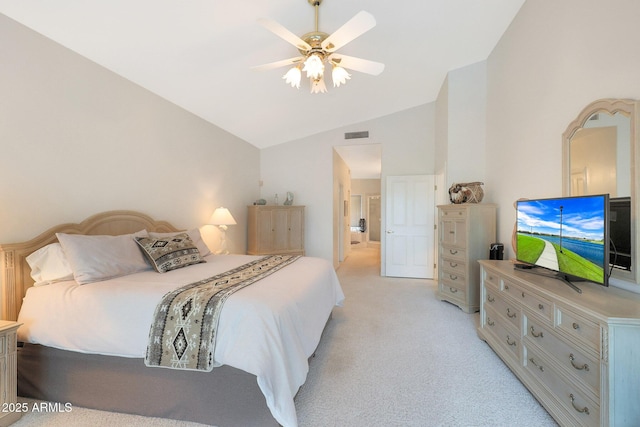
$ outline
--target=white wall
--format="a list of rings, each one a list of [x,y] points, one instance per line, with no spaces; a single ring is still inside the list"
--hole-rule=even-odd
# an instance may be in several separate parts
[[[432,174],[434,170],[434,104],[427,104],[387,116],[322,133],[295,141],[267,148],[261,150],[260,163],[261,178],[263,182],[261,196],[271,203],[274,193],[295,192],[295,204],[306,205],[306,220],[305,231],[306,251],[307,255],[334,259],[333,230],[334,226],[333,205],[333,146],[348,145],[353,142],[344,139],[344,132],[368,130],[370,136],[366,143],[382,143],[382,180],[388,175]]]
[[[0,161],[0,242],[7,243],[29,239],[52,226],[64,222],[76,222],[103,210],[124,209],[137,210],[186,228],[202,226],[216,207],[223,205],[231,210],[238,223],[228,230],[229,249],[238,252],[246,251],[246,206],[259,196],[259,150],[240,139],[216,127],[0,14]],[[217,230],[208,225],[202,229],[207,242],[214,250],[219,243]]]
[[[485,201],[499,203],[498,233],[500,241],[505,242],[505,257],[513,256],[510,243],[515,217],[513,202],[519,198],[553,197],[562,195],[562,134],[568,125],[588,103],[601,98],[640,98],[640,57],[637,53],[640,42],[640,2],[633,0],[613,0],[605,2],[593,0],[527,0],[487,61],[487,137],[486,190]]]
[[[444,180],[447,188],[454,183],[483,181],[485,176],[486,128],[486,62],[482,61],[459,69],[450,71],[441,88],[436,103],[436,122],[435,126],[436,139],[435,164],[436,173],[444,175]]]

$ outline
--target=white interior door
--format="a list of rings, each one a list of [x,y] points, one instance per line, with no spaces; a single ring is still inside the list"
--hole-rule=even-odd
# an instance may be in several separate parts
[[[409,176],[389,176],[386,183],[385,260],[385,272],[386,276],[421,278],[434,278],[434,226],[435,222],[434,207],[435,190],[434,185],[435,179],[433,175],[413,175]]]

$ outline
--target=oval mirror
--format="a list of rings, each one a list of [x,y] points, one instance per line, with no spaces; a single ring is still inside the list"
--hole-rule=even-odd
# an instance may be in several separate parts
[[[636,249],[639,239],[635,225],[638,197],[636,193],[637,185],[637,175],[635,171],[638,138],[637,131],[638,101],[625,99],[603,99],[588,105],[567,128],[563,135],[563,195],[573,196],[609,193],[611,199],[610,212],[610,235],[612,246],[610,261],[612,270],[612,277],[631,282],[637,282],[636,271],[639,265],[639,259]]]

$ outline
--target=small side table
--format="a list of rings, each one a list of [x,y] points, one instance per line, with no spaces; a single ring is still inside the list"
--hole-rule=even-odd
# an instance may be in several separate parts
[[[16,322],[0,320],[0,426],[7,426],[21,418],[22,413],[21,408],[17,403],[17,330],[20,324]]]

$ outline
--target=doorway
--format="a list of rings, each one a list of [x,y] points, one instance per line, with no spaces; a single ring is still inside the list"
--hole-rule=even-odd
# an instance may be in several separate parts
[[[341,161],[334,155],[334,194],[338,197],[334,201],[334,212],[338,213],[338,221],[335,225],[342,231],[343,227],[338,223],[344,219],[344,238],[334,231],[338,241],[334,241],[334,258],[338,258],[340,262],[349,256],[352,249],[371,247],[379,249],[381,245],[381,218],[382,214],[381,199],[381,144],[363,144],[359,145],[335,146],[334,150]],[[344,216],[339,213],[343,203],[345,207]]]

